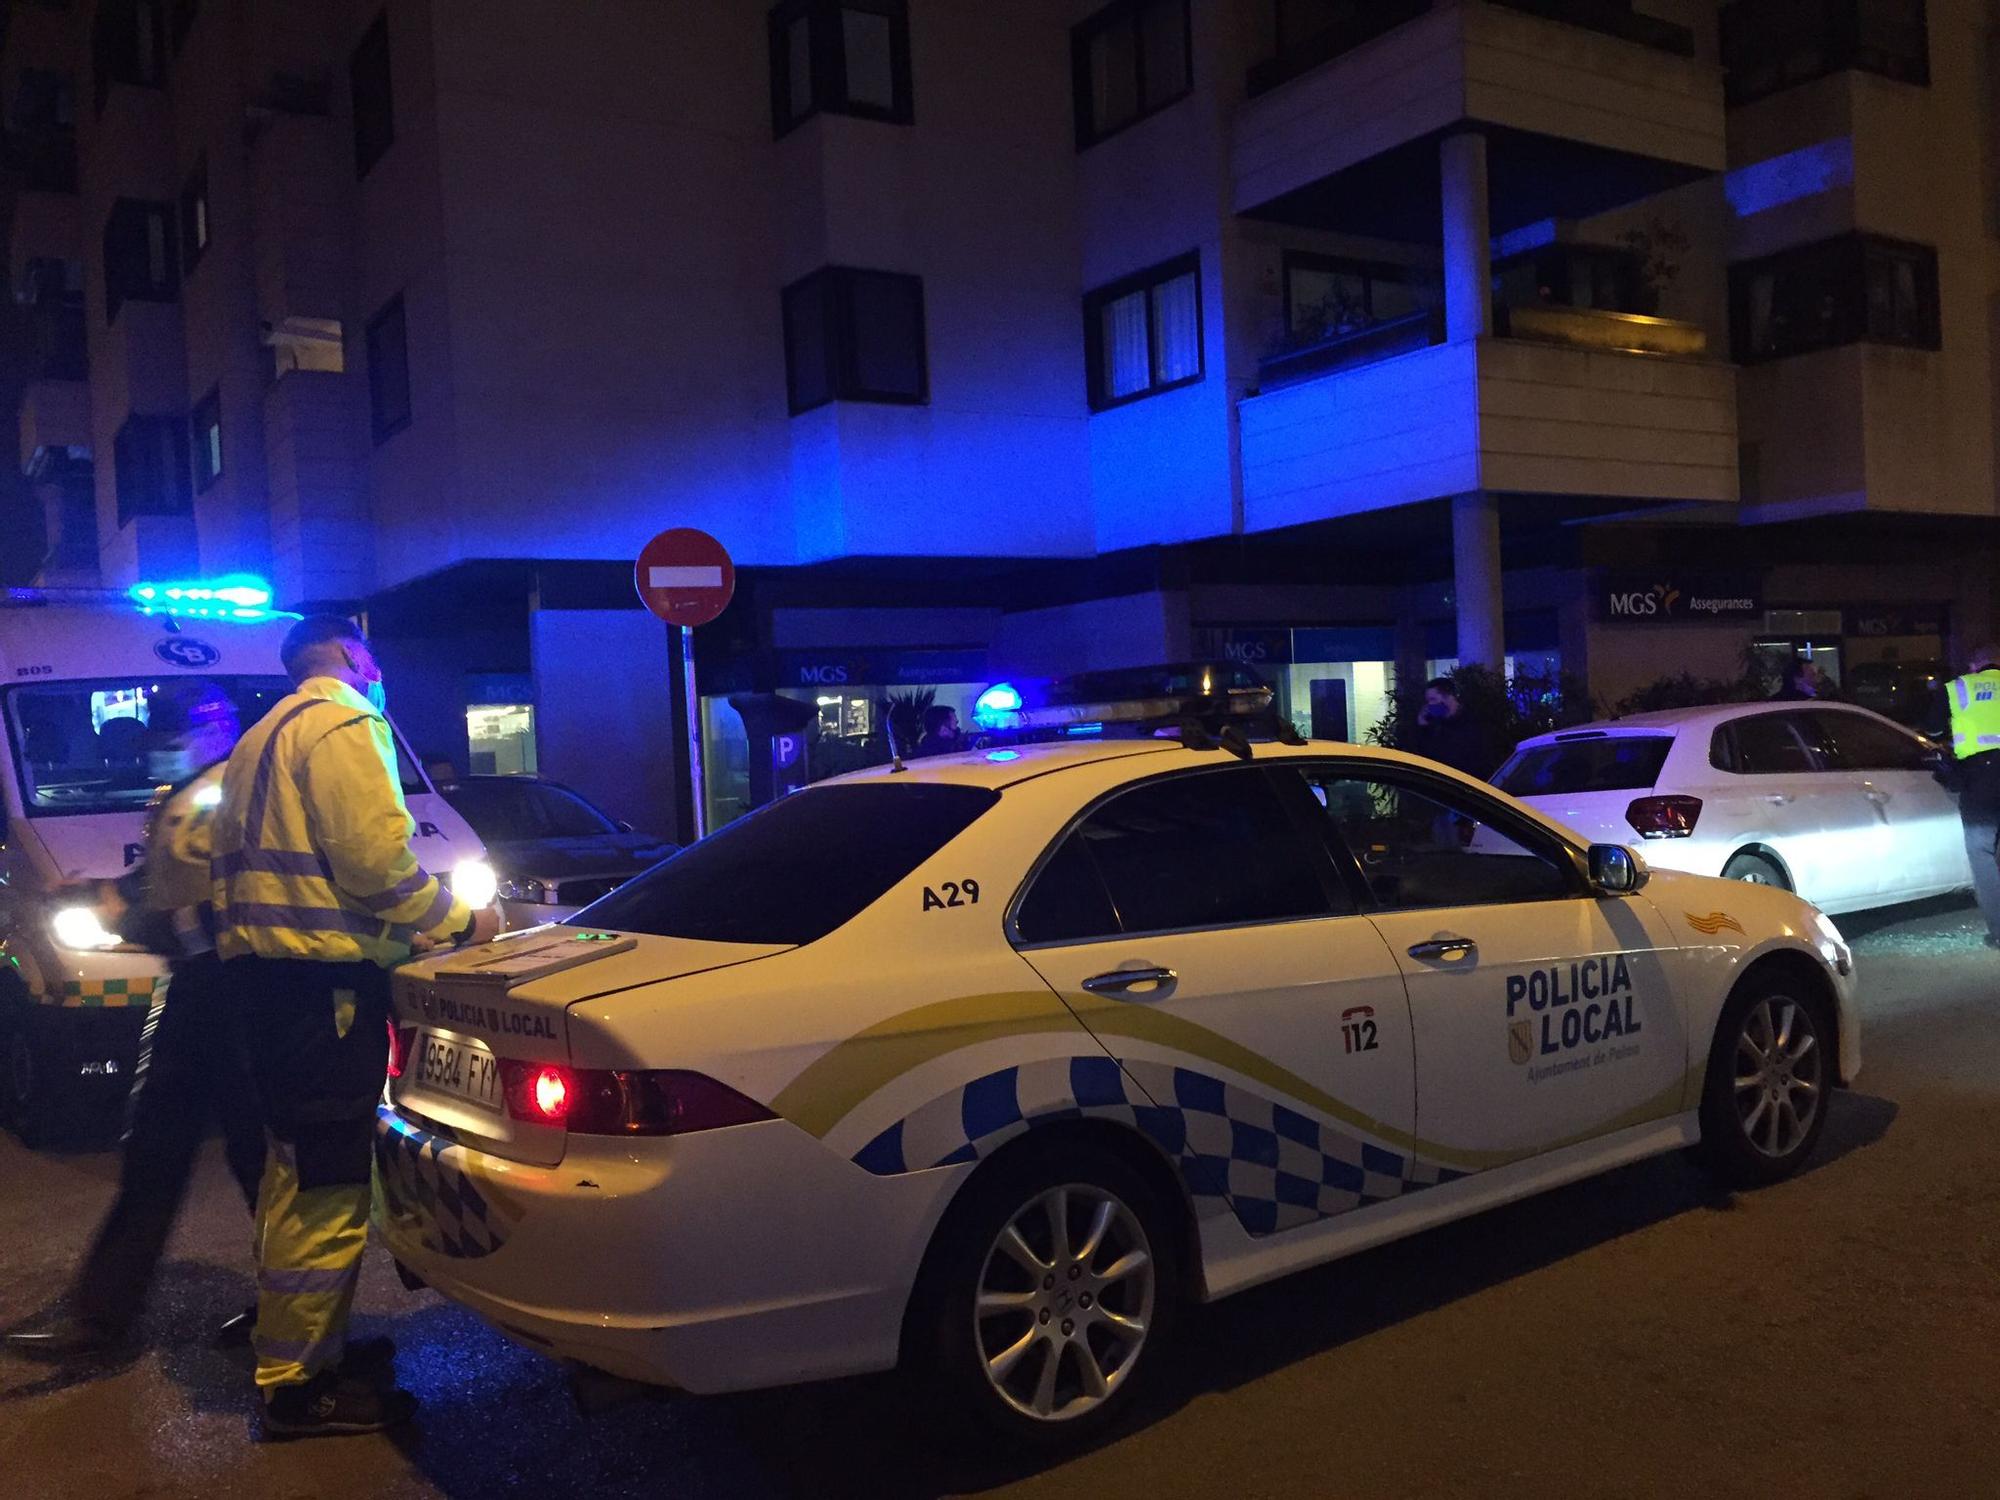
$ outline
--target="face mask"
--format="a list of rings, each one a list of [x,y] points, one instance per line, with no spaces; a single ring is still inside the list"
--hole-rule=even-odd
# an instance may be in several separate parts
[[[379,677],[368,682],[364,690],[364,695],[373,710],[380,715],[386,715],[386,692],[383,680]]]

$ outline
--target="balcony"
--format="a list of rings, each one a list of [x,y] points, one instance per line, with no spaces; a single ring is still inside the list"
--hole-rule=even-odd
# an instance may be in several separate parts
[[[1858,70],[1921,87],[1930,83],[1928,20],[1925,0],[1735,0],[1721,11],[1722,52],[1728,105],[1737,107],[1839,71]]]
[[[1324,199],[1361,206],[1360,217],[1403,221],[1339,226],[1407,239],[1426,226],[1417,209],[1437,180],[1436,137],[1468,121],[1486,125],[1493,143],[1496,232],[1551,216],[1580,217],[1726,166],[1723,94],[1716,68],[1673,49],[1638,42],[1621,31],[1648,30],[1635,15],[1578,0],[1434,0],[1419,8],[1394,0],[1382,8],[1357,3],[1345,28],[1287,53],[1298,69],[1278,86],[1289,65],[1273,58],[1254,81],[1264,86],[1237,114],[1232,151],[1235,209],[1293,223],[1326,216]],[[1405,17],[1399,25],[1382,26],[1387,14]]]
[[[1739,492],[1735,368],[1722,362],[1623,352],[1600,343],[1614,314],[1571,321],[1553,316],[1530,325],[1565,339],[1496,338],[1442,345],[1306,380],[1244,399],[1239,406],[1246,527],[1265,530],[1483,490],[1648,502],[1734,502]]]
[[[1273,54],[1250,67],[1246,82],[1246,91],[1252,98],[1351,51],[1431,11],[1435,0],[1330,0],[1319,9],[1323,25],[1296,36],[1286,33],[1286,7],[1277,7]],[[1576,26],[1682,57],[1695,56],[1695,38],[1690,28],[1636,12],[1618,0],[1491,0],[1495,4],[1568,25]]]

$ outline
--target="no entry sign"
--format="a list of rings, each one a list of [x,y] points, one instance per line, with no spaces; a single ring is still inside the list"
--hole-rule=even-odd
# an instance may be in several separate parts
[[[722,613],[734,594],[735,568],[724,546],[715,537],[694,528],[672,528],[657,534],[640,552],[635,569],[635,585],[642,601],[651,612],[671,624],[690,628],[710,623]]]

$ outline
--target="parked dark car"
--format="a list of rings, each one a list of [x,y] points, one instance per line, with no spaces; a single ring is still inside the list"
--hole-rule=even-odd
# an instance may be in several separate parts
[[[498,893],[504,924],[508,930],[563,919],[675,852],[678,846],[614,820],[576,792],[556,782],[532,776],[470,776],[440,786],[441,793],[479,835],[498,878]]]

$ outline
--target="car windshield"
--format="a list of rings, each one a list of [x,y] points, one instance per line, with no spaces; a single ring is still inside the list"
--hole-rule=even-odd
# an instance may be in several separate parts
[[[443,794],[486,844],[546,839],[588,838],[618,832],[616,825],[581,798],[563,788],[535,781],[499,779],[466,782],[446,789]]]
[[[832,785],[795,793],[728,826],[670,858],[569,919],[575,925],[720,942],[798,945],[814,942],[848,922],[972,824],[999,800],[999,793],[983,788],[916,782]]]
[[[1495,783],[1503,792],[1522,797],[1645,790],[1654,787],[1672,743],[1671,735],[1616,735],[1553,742],[1524,748],[1495,776]]]
[[[143,810],[157,788],[185,773],[171,755],[169,737],[151,726],[152,697],[163,688],[187,679],[106,678],[40,683],[9,688],[5,702],[5,727],[19,774],[24,807],[30,816],[108,813]],[[200,679],[221,689],[235,702],[242,725],[249,728],[293,688],[285,677],[218,675]],[[398,736],[399,775],[405,796],[424,792],[426,786]]]

